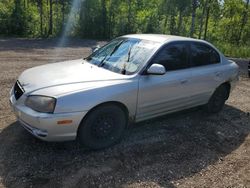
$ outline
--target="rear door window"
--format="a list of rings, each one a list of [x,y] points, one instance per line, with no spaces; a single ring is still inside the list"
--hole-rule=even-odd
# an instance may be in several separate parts
[[[208,45],[201,43],[196,42],[198,43],[192,42],[194,43],[191,43],[191,63],[192,67],[201,66],[207,65],[220,63],[220,57],[217,51]]]

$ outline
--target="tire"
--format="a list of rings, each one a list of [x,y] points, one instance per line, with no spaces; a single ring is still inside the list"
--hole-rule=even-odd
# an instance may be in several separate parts
[[[229,93],[228,88],[224,85],[222,85],[218,87],[213,94],[209,100],[210,101],[206,104],[205,108],[208,113],[217,113],[221,111],[229,95]]]
[[[125,113],[119,106],[115,105],[111,105],[107,104],[109,105],[105,105],[98,107],[92,111],[87,116],[83,121],[80,126],[78,132],[78,138],[81,144],[84,146],[94,150],[102,149],[113,145],[117,143],[121,139],[127,124],[127,117]]]

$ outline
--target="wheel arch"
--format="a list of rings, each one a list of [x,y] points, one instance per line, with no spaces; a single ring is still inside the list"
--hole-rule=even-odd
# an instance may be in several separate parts
[[[228,99],[230,94],[231,88],[231,83],[228,81],[223,83],[218,87],[224,86],[226,88],[227,92],[226,101]]]
[[[108,102],[104,102],[97,105],[90,109],[87,113],[82,119],[77,129],[77,134],[78,136],[78,132],[80,127],[84,121],[88,116],[88,115],[92,112],[97,108],[102,107],[100,106],[110,105],[114,105],[120,107],[126,116],[127,121],[126,124],[128,124],[129,120],[129,111],[126,105],[120,102],[116,101],[106,101]]]

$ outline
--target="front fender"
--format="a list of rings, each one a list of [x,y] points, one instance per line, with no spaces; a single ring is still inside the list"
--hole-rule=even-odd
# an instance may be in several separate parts
[[[98,105],[102,103],[113,101],[122,103],[126,106],[129,112],[129,116],[134,116],[136,112],[137,101],[138,83],[138,79],[132,79],[130,80],[113,82],[112,84],[108,83],[104,83],[99,87],[89,87],[88,89],[75,91],[76,92],[66,93],[65,95],[57,97],[57,102],[55,110],[55,113],[78,112],[84,111],[88,111]]]

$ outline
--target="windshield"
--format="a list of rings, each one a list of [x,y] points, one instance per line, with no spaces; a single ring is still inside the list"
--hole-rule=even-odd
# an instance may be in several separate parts
[[[96,51],[87,58],[85,59],[90,63],[96,65],[117,73],[123,74],[130,75],[138,71],[146,62],[155,50],[159,43],[152,41],[138,39],[130,38],[119,38],[112,41],[98,50]]]

